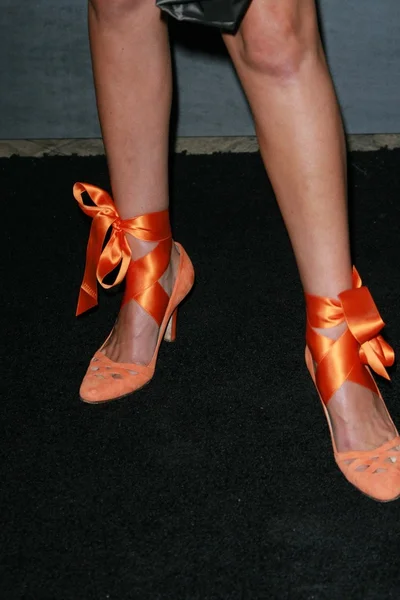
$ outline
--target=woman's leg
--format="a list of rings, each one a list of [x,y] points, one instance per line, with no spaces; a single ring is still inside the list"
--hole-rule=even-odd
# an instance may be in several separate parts
[[[93,67],[99,115],[108,163],[114,200],[121,218],[125,219],[146,213],[162,211],[168,207],[168,139],[172,89],[170,53],[167,28],[153,2],[145,0],[89,0],[89,26]],[[105,350],[106,354],[114,361],[147,364],[151,359],[159,331],[154,321],[135,301],[131,301],[122,308],[112,336]],[[156,245],[127,236],[134,260],[146,254]],[[177,260],[175,247],[170,266],[160,281],[167,292],[171,293]]]
[[[236,36],[224,35],[224,39],[251,106],[262,156],[275,192],[293,247],[305,292],[316,295],[335,297],[341,292],[352,287],[352,280],[347,217],[345,148],[341,120],[331,79],[327,67],[318,30],[314,0],[253,0]],[[333,423],[338,450],[373,448],[394,437],[395,431],[378,396],[358,385],[347,381],[330,400],[328,407]],[[337,337],[344,331],[342,327],[329,329],[328,336]]]

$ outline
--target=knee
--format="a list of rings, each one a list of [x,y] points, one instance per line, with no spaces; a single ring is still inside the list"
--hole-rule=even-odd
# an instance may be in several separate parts
[[[89,0],[89,5],[97,17],[103,19],[111,21],[122,19],[133,12],[146,3],[146,0]]]
[[[255,71],[280,79],[289,79],[297,74],[304,60],[311,55],[316,55],[319,47],[319,35],[316,20],[311,19],[289,13],[278,8],[266,14],[264,19],[249,21],[240,33],[241,40],[239,53],[242,61],[247,67]]]

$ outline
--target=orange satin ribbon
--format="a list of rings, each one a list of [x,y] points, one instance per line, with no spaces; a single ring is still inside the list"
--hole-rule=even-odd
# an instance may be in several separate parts
[[[159,322],[169,298],[158,281],[169,264],[172,240],[171,236],[168,210],[142,215],[131,219],[121,220],[112,200],[107,192],[90,184],[76,183],[73,188],[73,194],[83,212],[93,218],[87,249],[85,271],[80,290],[76,315],[79,315],[97,305],[97,280],[102,287],[107,289],[119,284],[127,275],[127,284],[123,304],[133,298]],[[126,237],[127,232],[141,241],[160,242],[150,253],[135,261],[131,261],[131,250]],[[112,284],[105,283],[105,278],[117,268],[117,276]],[[86,191],[95,206],[85,205],[82,196]],[[105,238],[110,228],[110,237],[105,245]]]
[[[353,288],[339,294],[339,300],[314,296],[306,294],[308,322],[307,333],[307,341],[317,366],[317,385],[325,404],[347,379],[376,391],[373,379],[363,365],[368,365],[378,374],[385,378],[390,379],[385,367],[393,365],[395,357],[394,352],[390,345],[378,334],[385,325],[372,298],[368,288],[364,287],[355,268],[353,274]],[[349,329],[337,340],[331,340],[315,332],[312,328],[324,328],[340,324],[345,320]]]

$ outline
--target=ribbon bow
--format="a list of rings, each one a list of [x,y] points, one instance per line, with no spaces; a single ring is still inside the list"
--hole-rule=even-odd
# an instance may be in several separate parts
[[[97,280],[103,288],[108,289],[120,283],[124,279],[131,260],[131,250],[125,234],[129,233],[139,239],[146,241],[160,241],[170,236],[168,216],[168,211],[148,214],[125,220],[121,219],[109,194],[101,189],[89,184],[76,183],[73,188],[73,194],[83,212],[93,218],[87,247],[85,271],[80,290],[76,315],[79,315],[98,304],[97,293]],[[118,271],[114,283],[106,284],[103,280],[118,267]],[[84,191],[88,194],[95,206],[84,205],[82,197]],[[104,245],[106,235],[111,226],[110,236],[105,246]]]
[[[395,357],[394,352],[390,345],[386,342],[382,336],[378,334],[385,325],[380,315],[373,299],[367,287],[361,285],[361,280],[359,280],[359,286],[354,289],[345,291],[339,295],[345,320],[351,333],[360,345],[359,355],[362,363],[367,364],[379,375],[389,380],[391,380],[385,368],[386,367],[393,365]]]

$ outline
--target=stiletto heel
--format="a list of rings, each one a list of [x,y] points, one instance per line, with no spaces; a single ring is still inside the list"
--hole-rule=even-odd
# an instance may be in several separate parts
[[[164,340],[168,342],[174,342],[176,339],[177,314],[178,311],[176,307],[169,320],[164,336]]]
[[[383,403],[382,397],[371,374],[371,368],[380,375],[389,380],[385,367],[393,365],[394,359],[394,351],[378,333],[385,326],[368,289],[364,287],[356,270],[353,269],[353,289],[341,293],[338,300],[306,294],[307,316],[307,343],[305,355],[307,367],[316,386],[329,427],[335,460],[347,480],[365,494],[375,500],[383,502],[394,500],[400,497],[400,438],[397,432],[393,439],[370,451],[338,451],[336,445],[331,421],[327,406],[334,393],[347,381],[359,384],[377,394]],[[348,328],[336,341],[315,332],[315,329],[328,328],[346,322]]]
[[[105,288],[109,288],[120,283],[126,277],[126,286],[122,306],[133,299],[152,317],[159,327],[159,332],[156,346],[152,359],[148,365],[132,363],[118,363],[109,359],[103,351],[105,343],[93,356],[80,388],[80,396],[83,401],[89,403],[99,403],[121,398],[130,394],[146,385],[153,378],[160,345],[163,339],[174,342],[176,335],[176,323],[177,307],[189,292],[194,282],[194,271],[191,261],[182,246],[171,239],[168,210],[148,214],[125,220],[120,219],[110,196],[103,190],[89,184],[76,183],[73,190],[74,196],[84,213],[94,218],[88,244],[85,272],[78,300],[77,315],[97,305],[97,281]],[[158,281],[169,266],[173,242],[180,256],[179,264],[174,286],[170,298]],[[146,255],[134,262],[131,258],[131,251],[125,234],[129,234],[143,241],[157,242],[156,246]],[[113,284],[105,284],[105,278],[116,270],[117,274]],[[90,206],[83,203],[82,193],[88,194],[94,205]],[[108,241],[104,243],[108,232]]]

